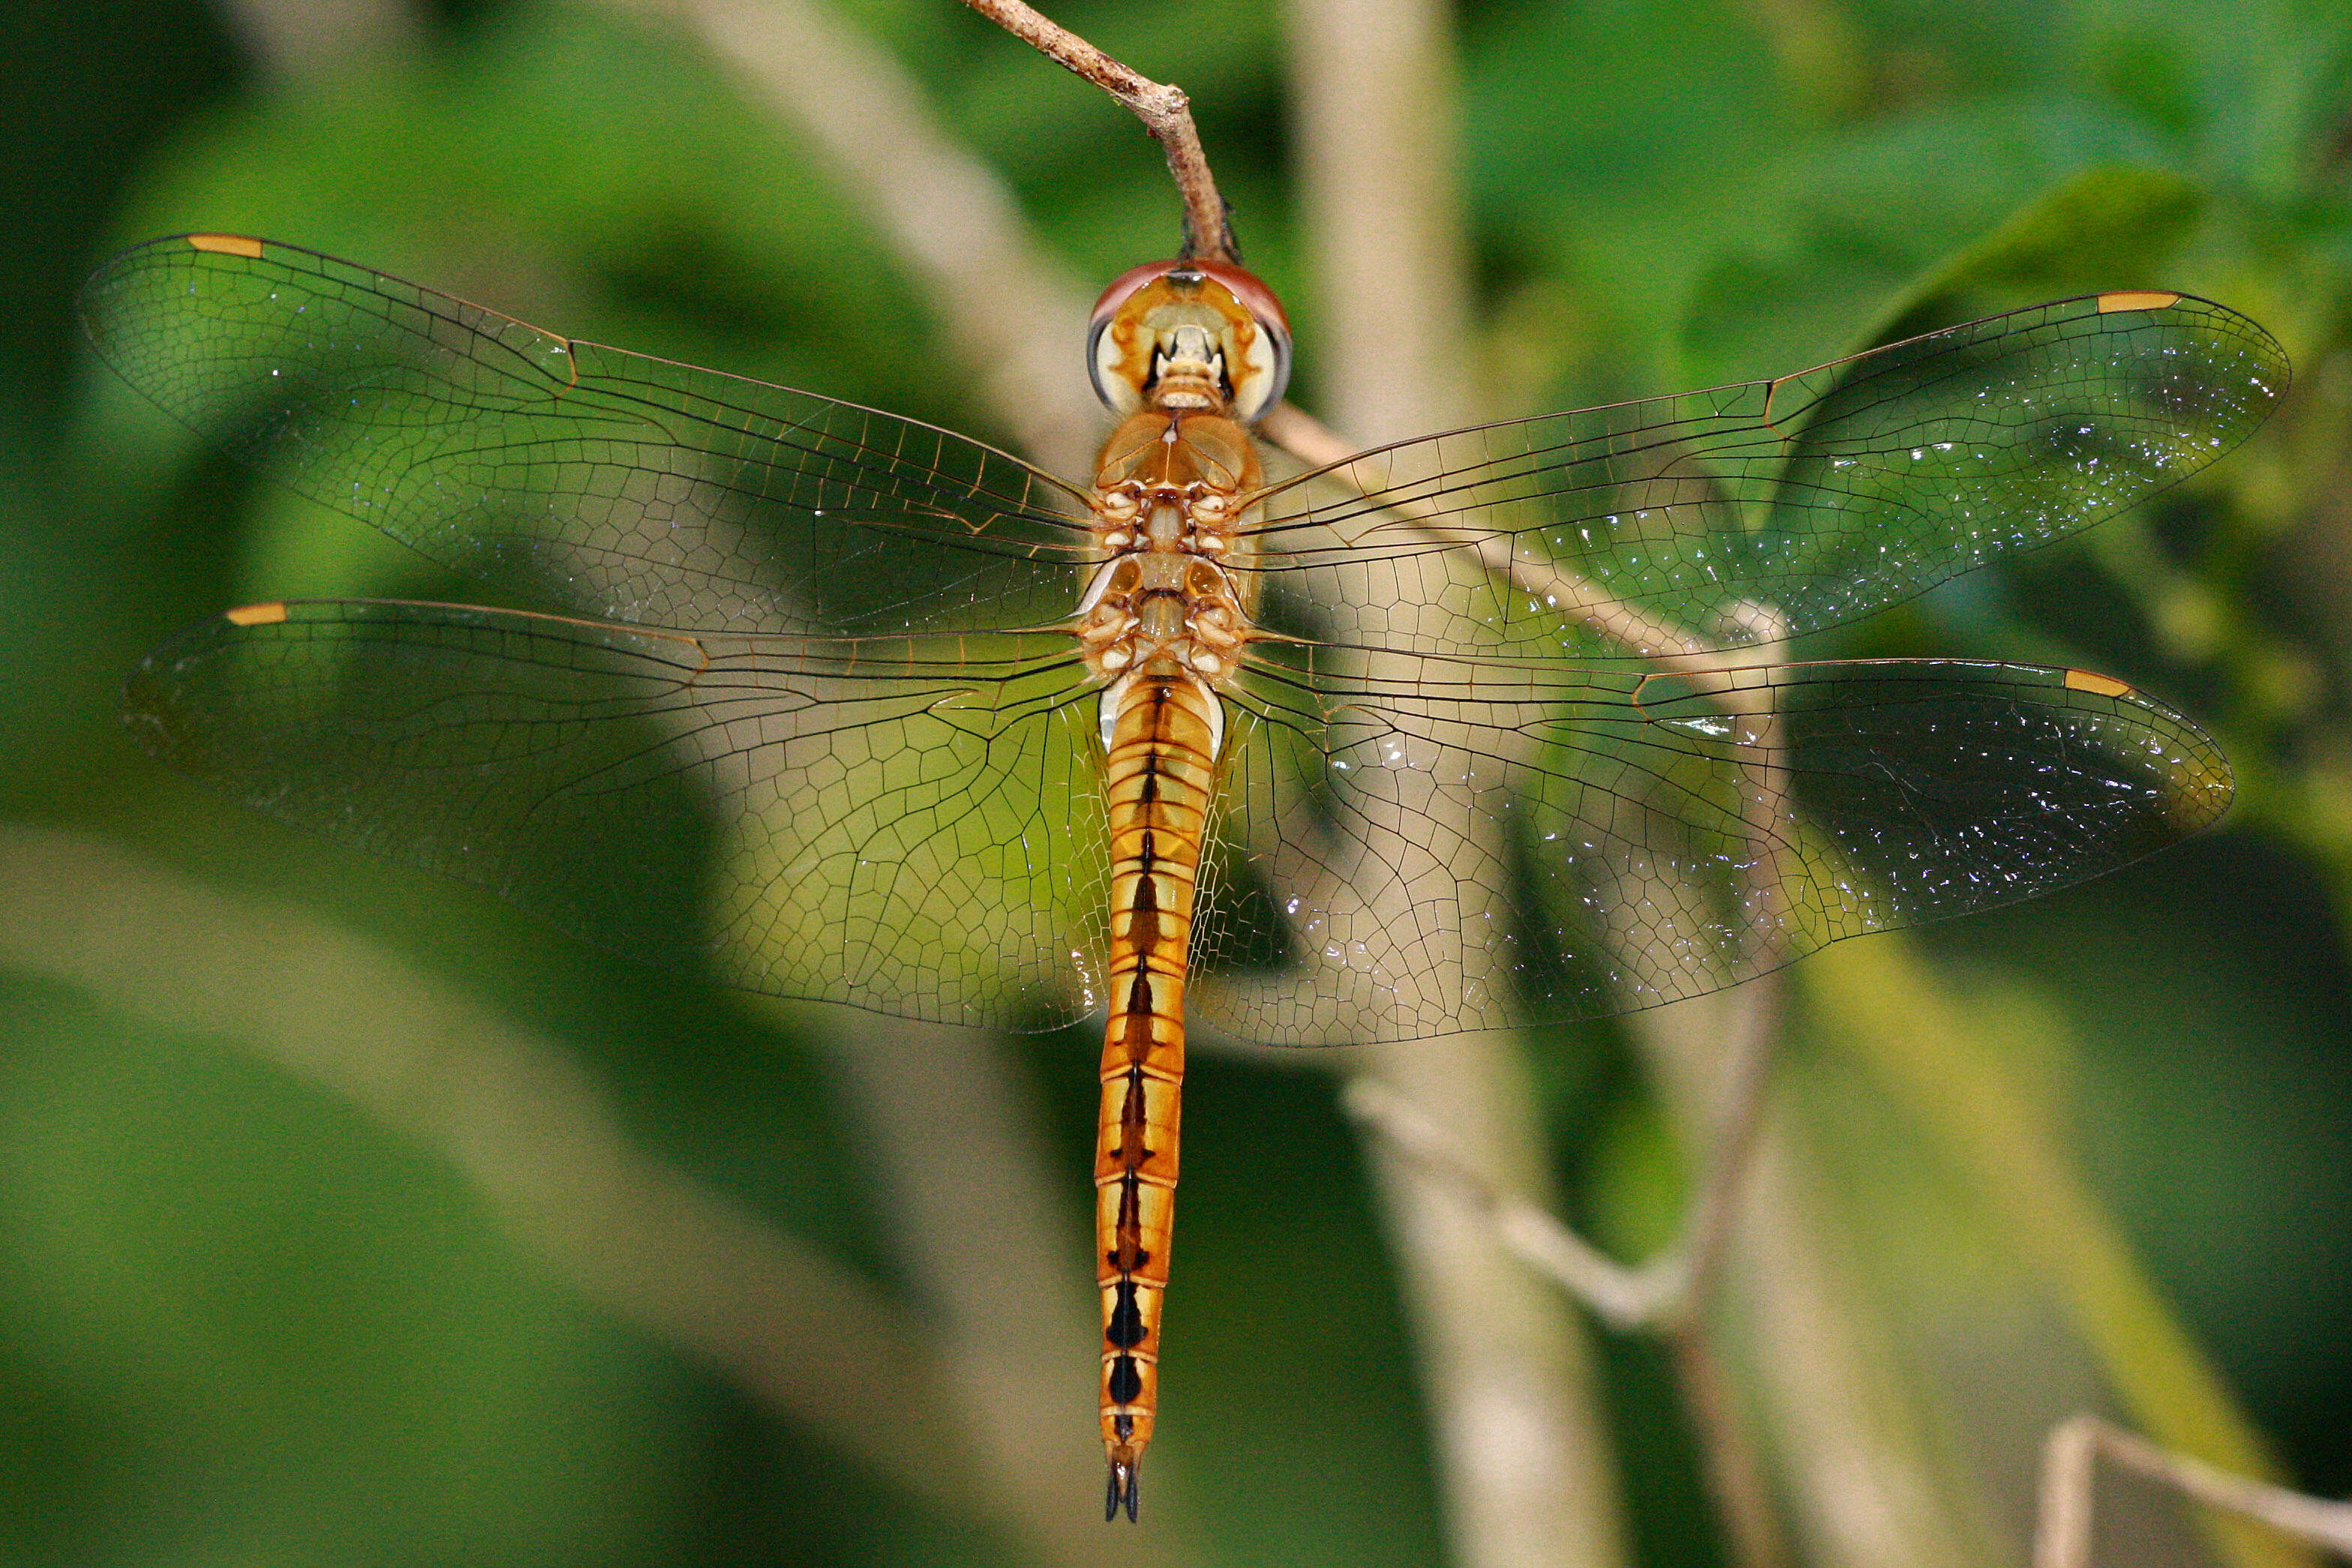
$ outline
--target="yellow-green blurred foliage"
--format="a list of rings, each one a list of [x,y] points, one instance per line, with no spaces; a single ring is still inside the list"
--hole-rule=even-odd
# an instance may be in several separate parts
[[[1941,589],[1843,637],[1845,651],[2026,658],[2112,670],[2207,722],[2237,766],[2241,805],[2213,837],[2034,908],[1832,951],[1799,967],[1778,1121],[1851,1342],[1873,1344],[1881,1431],[1922,1455],[1962,1561],[2019,1561],[2041,1415],[2085,1405],[2329,1493],[2352,1488],[2352,9],[2318,0],[1485,0],[1462,15],[1464,153],[1480,291],[1481,384],[1496,413],[1532,412],[1779,373],[1966,316],[2092,289],[2167,287],[2220,299],[2265,323],[2295,360],[2297,389],[2268,430],[2191,486],[2074,544]],[[586,1066],[635,1146],[919,1310],[814,1014],[788,1026],[709,980],[648,973],[549,936],[502,905],[250,817],[142,756],[113,719],[121,678],[154,640],[233,602],[437,581],[354,522],[276,494],[148,412],[81,352],[68,301],[87,269],[131,240],[197,227],[273,236],[357,259],[565,331],[999,436],[887,247],[801,142],[690,43],[584,3],[471,0],[419,15],[407,41],[299,74],[256,55],[196,0],[16,8],[0,33],[0,164],[12,172],[0,413],[0,812],[194,886],[348,933],[404,962],[418,992],[337,990],[318,1031],[396,1029],[418,995],[459,994]],[[201,942],[106,879],[16,837],[1,844],[0,1149],[0,1560],[31,1564],[447,1565],[1025,1561],[1003,1531],[904,1488],[651,1331],[614,1316],[438,1146],[221,1008],[176,1005]],[[1324,1077],[1216,1059],[1192,1091],[1168,1454],[1191,1479],[1175,1527],[1202,1562],[1434,1563],[1443,1537],[1410,1352],[1360,1158]],[[946,0],[856,0],[844,13],[907,66],[1074,270],[1100,279],[1171,247],[1177,216],[1156,152],[1121,110]],[[1252,0],[1071,4],[1056,16],[1193,99],[1250,259],[1311,331],[1318,302],[1290,218],[1281,10]],[[1631,1253],[1668,1233],[1687,1164],[1622,1027],[1596,1025],[1532,1040],[1571,1215]],[[1610,1342],[1608,1393],[1642,1561],[1722,1561],[1672,1378],[1647,1343]],[[1083,1030],[1028,1049],[1067,1207],[1040,1224],[1076,1243],[1095,1082]],[[1773,1394],[1768,1341],[1754,1408],[1801,1521],[1800,1389]],[[2149,1562],[2215,1550],[2151,1505]],[[1087,1344],[1068,1347],[1072,1442],[1089,1440]],[[299,1005],[311,979],[291,961],[268,977]]]

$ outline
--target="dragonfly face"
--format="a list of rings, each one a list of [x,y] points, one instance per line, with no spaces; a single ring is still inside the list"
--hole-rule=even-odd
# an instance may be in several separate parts
[[[1399,1039],[1623,1010],[1717,990],[1840,937],[1990,908],[2084,879],[2199,830],[2227,807],[2228,765],[2191,722],[2117,680],[2077,670],[1942,660],[1780,662],[1769,645],[1853,620],[1978,565],[2064,537],[2192,474],[2245,438],[2287,386],[2285,360],[2263,329],[2221,307],[2167,292],[2098,295],[1972,322],[1774,380],[1447,433],[1269,479],[1246,426],[1278,399],[1290,358],[1279,306],[1246,273],[1158,262],[1113,285],[1089,334],[1088,369],[1122,421],[1083,488],[951,433],[840,402],[575,341],[296,247],[202,235],[140,247],[93,277],[81,305],[99,351],[137,387],[245,460],[499,590],[513,608],[360,600],[245,605],[158,647],[131,681],[128,721],[155,753],[279,817],[477,882],[613,951],[774,992],[955,1023],[1024,1026],[1107,1017],[1096,1175],[1109,1505],[1129,1511],[1153,1417],[1186,1021],[1283,1045]]]
[[[1229,264],[1178,259],[1144,264],[1122,275],[1105,290],[1093,311],[1087,340],[1088,368],[1097,394],[1113,411],[1129,416],[1145,407],[1213,409],[1252,422],[1278,402],[1287,383],[1293,349],[1286,317],[1272,291],[1252,275]]]

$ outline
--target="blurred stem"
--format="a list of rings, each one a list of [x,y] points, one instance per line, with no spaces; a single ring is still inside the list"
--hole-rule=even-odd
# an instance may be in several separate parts
[[[2135,1421],[2158,1444],[2224,1471],[2270,1480],[2279,1473],[2261,1439],[2238,1411],[2220,1377],[2176,1320],[2071,1162],[2049,1113],[1983,1040],[1992,1009],[1964,1015],[1901,937],[1885,933],[1867,942],[1836,943],[1813,958],[1808,996],[1828,1036],[1856,1050],[1994,1205],[2014,1243],[2054,1283],[2077,1328]],[[2203,1522],[2224,1560],[2243,1568],[2281,1568],[2309,1563],[2309,1553],[2238,1519],[2208,1512]]]
[[[1756,1444],[1698,1307],[1709,1285],[1754,1144],[1771,1053],[1772,1028],[1752,1023],[1738,1031],[1744,1058],[1729,1073],[1705,1179],[1686,1210],[1683,1236],[1644,1263],[1630,1268],[1600,1251],[1538,1205],[1486,1179],[1460,1146],[1411,1101],[1377,1079],[1360,1075],[1344,1092],[1346,1109],[1396,1152],[1463,1194],[1515,1255],[1621,1331],[1660,1331],[1675,1364],[1691,1423],[1703,1440],[1707,1483],[1730,1541],[1732,1560],[1744,1568],[1773,1568],[1790,1558]]]
[[[427,27],[417,8],[404,0],[217,0],[219,10],[262,73],[280,84],[298,85],[334,75],[362,63],[376,64],[421,51]]]
[[[1382,441],[1469,421],[1468,279],[1455,176],[1454,67],[1448,14],[1431,0],[1295,0],[1287,15],[1306,225],[1322,289],[1324,336],[1313,345],[1336,423],[1356,440]],[[1401,1269],[1436,1436],[1454,1560],[1471,1568],[1620,1563],[1627,1552],[1585,1329],[1556,1295],[1519,1266],[1459,1187],[1430,1181],[1379,1143],[1373,1159]],[[1514,1189],[1542,1196],[1547,1156],[1516,1040],[1486,1032],[1443,1041],[1368,1047],[1365,1068],[1471,1152],[1477,1165]]]
[[[1359,1075],[1342,1097],[1348,1112],[1419,1169],[1456,1187],[1474,1204],[1505,1246],[1621,1332],[1654,1328],[1677,1333],[1687,1331],[1719,1259],[1759,1127],[1774,1043],[1774,977],[1767,976],[1737,993],[1747,1006],[1734,1026],[1720,1107],[1715,1114],[1702,1180],[1686,1206],[1681,1236],[1637,1267],[1619,1263],[1559,1221],[1549,1210],[1492,1180],[1469,1153],[1416,1104],[1377,1078]]]
[[[1811,1562],[1826,1568],[1960,1568],[1984,1555],[1941,1489],[1892,1354],[1835,1266],[1845,1247],[1832,1233],[1814,1184],[1818,1163],[1769,1097],[1760,1095],[1750,1151],[1726,1231],[1726,1258],[1717,1301],[1698,1304],[1714,1348],[1735,1343]],[[1742,988],[1632,1015],[1626,1026],[1643,1051],[1669,1116],[1689,1142],[1707,1136],[1732,1071],[1726,1055],[1741,1037]],[[1707,1447],[1708,1480],[1734,1550],[1789,1555],[1752,1511],[1754,1497],[1771,1494],[1754,1448],[1740,1388],[1710,1373],[1724,1367],[1719,1347],[1706,1368],[1682,1367],[1686,1406]]]
[[[1468,234],[1456,184],[1455,71],[1448,16],[1436,0],[1296,0],[1288,13],[1307,234],[1314,237],[1328,330],[1317,353],[1328,377],[1333,422],[1356,440],[1376,444],[1470,423],[1484,415],[1470,394]],[[1409,1281],[1421,1309],[1433,1405],[1475,1395],[1482,1355],[1528,1355],[1470,1317],[1449,1321],[1448,1311],[1505,1287],[1494,1279],[1475,1289],[1447,1276],[1492,1268],[1500,1233],[1477,1250],[1452,1232],[1482,1214],[1480,1200],[1458,1183],[1436,1186],[1400,1168],[1392,1153],[1381,1163]],[[1368,1063],[1373,1094],[1396,1093],[1471,1152],[1467,1163],[1520,1193],[1544,1163],[1531,1118],[1497,1115],[1498,1097],[1524,1090],[1508,1040],[1474,1036],[1458,1044],[1374,1047]],[[1773,1008],[1754,1006],[1735,1055],[1740,1066],[1685,1245],[1635,1277],[1548,1222],[1542,1233],[1572,1274],[1642,1318],[1685,1301],[1717,1254],[1770,1054]],[[1780,1561],[1780,1550],[1753,1450],[1717,1382],[1685,1391],[1732,1542],[1750,1565]],[[1478,1450],[1473,1434],[1453,1441],[1455,1527],[1466,1561],[1515,1561],[1514,1533],[1529,1520],[1499,1488],[1483,1496],[1470,1472]],[[1608,636],[1673,664],[1715,665],[1711,652],[1673,628],[1650,625],[1582,583],[1551,599],[1576,606]],[[1559,1428],[1592,1426],[1589,1365],[1563,1361],[1549,1418]],[[1270,424],[1273,437],[1311,463],[1339,460],[1344,448],[1311,421],[1285,407]],[[1591,1458],[1575,1472],[1584,1508],[1612,1532],[1608,1551],[1622,1552],[1606,1466]],[[1466,541],[1501,575],[1525,569],[1504,540]],[[1563,1314],[1550,1330],[1565,1347],[1579,1329]],[[1517,1205],[1520,1217],[1540,1216],[1540,1202]]]
[[[1478,1205],[1452,1184],[1432,1182],[1375,1142],[1373,1164],[1401,1272],[1437,1447],[1454,1561],[1466,1568],[1517,1568],[1569,1563],[1603,1568],[1627,1561],[1607,1430],[1586,1330],[1564,1301],[1505,1247]],[[1514,1185],[1541,1191],[1543,1150],[1525,1067],[1512,1037],[1489,1031],[1443,1041],[1367,1047],[1370,1072],[1436,1120]]]
[[[1463,1149],[1413,1103],[1380,1080],[1365,1075],[1350,1083],[1343,1099],[1349,1113],[1381,1136],[1390,1148],[1464,1196],[1514,1254],[1621,1331],[1659,1331],[1671,1354],[1691,1425],[1701,1438],[1707,1485],[1739,1568],[1776,1568],[1790,1557],[1758,1448],[1701,1310],[1722,1254],[1755,1144],[1778,1032],[1780,981],[1769,974],[1732,994],[1737,1010],[1729,1027],[1719,1106],[1711,1118],[1704,1174],[1687,1206],[1681,1236],[1640,1266],[1625,1267],[1592,1246],[1539,1205],[1489,1180]]]
[[[1698,1319],[1675,1323],[1664,1334],[1691,1425],[1701,1436],[1706,1482],[1728,1542],[1730,1560],[1740,1568],[1779,1568],[1790,1561],[1790,1549],[1738,1389],[1717,1352],[1713,1337]]]
[[[116,1012],[170,1031],[231,1042],[330,1090],[450,1163],[469,1181],[498,1226],[593,1300],[727,1374],[766,1405],[919,1498],[961,1510],[990,1512],[988,1495],[970,1476],[954,1424],[932,1419],[940,1377],[919,1323],[853,1273],[771,1227],[742,1206],[632,1149],[601,1092],[561,1048],[450,992],[365,940],[290,910],[215,892],[118,847],[62,830],[0,823],[0,963],[78,987]]]
[[[2258,1520],[2275,1530],[2324,1547],[2352,1560],[2352,1503],[2326,1500],[2245,1479],[2168,1451],[2093,1416],[2077,1415],[2053,1428],[2045,1446],[2042,1500],[2033,1559],[2034,1568],[2092,1568],[2095,1460],[2101,1456],[2206,1503]]]
[[[1086,1275],[1073,1265],[1087,1249],[1080,1184],[1055,1183],[1039,1149],[1040,1113],[1026,1092],[1027,1074],[1001,1039],[984,1032],[827,1008],[825,1019],[836,1063],[859,1105],[902,1257],[942,1342],[942,1373],[1001,1491],[1024,1511],[1030,1539],[1053,1542],[1056,1563],[1130,1562],[1131,1542],[1105,1531],[1090,1507],[1102,1487],[1102,1451],[1096,1434],[1085,1351],[1099,1331]],[[1181,1568],[1200,1557],[1183,1535],[1185,1482],[1171,1454],[1154,1448],[1151,1560]]]
[[[936,123],[916,82],[886,53],[816,0],[602,0],[620,10],[681,22],[731,67],[793,129],[820,150],[852,198],[861,203],[940,320],[952,350],[971,369],[988,409],[1028,457],[1056,472],[1088,473],[1102,417],[1076,359],[1092,295],[1033,236],[996,173]]]
[[[1355,443],[1375,445],[1467,424],[1481,415],[1471,384],[1470,286],[1465,223],[1458,185],[1457,68],[1451,14],[1442,0],[1291,0],[1286,11],[1304,235],[1307,236],[1325,306],[1326,328],[1314,346],[1319,384],[1330,389],[1329,417]]]

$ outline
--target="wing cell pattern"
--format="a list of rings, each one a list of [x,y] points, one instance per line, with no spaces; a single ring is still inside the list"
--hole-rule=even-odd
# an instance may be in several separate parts
[[[2210,825],[2233,790],[2226,761],[2195,725],[2142,694],[2080,689],[2063,668],[1907,659],[1729,668],[1705,686],[1623,668],[1503,671],[1473,662],[1387,677],[1363,668],[1260,674],[1245,700],[1255,733],[1232,753],[1221,804],[1234,851],[1204,903],[1192,1004],[1200,1016],[1245,1039],[1301,1043],[1419,1038],[1525,1020],[1600,1016],[1701,994],[1776,967],[1835,939],[1996,908],[2111,870]],[[1271,909],[1284,922],[1273,937],[1257,928]]]
[[[1281,1044],[1396,1039],[1621,1010],[1710,992],[1843,936],[1975,911],[2082,880],[2198,830],[2227,806],[2229,769],[2193,723],[2119,683],[2054,668],[1951,661],[1772,664],[1748,644],[1844,623],[2000,556],[2058,540],[2192,474],[2244,437],[2286,385],[2285,361],[2259,326],[2202,300],[2149,295],[2063,302],[1951,329],[1775,381],[1462,431],[1381,449],[1265,492],[1235,569],[1255,574],[1278,638],[1254,645],[1226,700],[1230,731],[1195,930],[1194,1011],[1238,1037]],[[473,882],[613,951],[774,992],[954,1023],[1042,1026],[1099,1005],[1107,879],[1097,705],[1067,630],[1088,545],[1086,495],[980,443],[856,405],[562,338],[460,301],[289,246],[147,245],[101,269],[81,301],[99,351],[137,387],[250,464],[507,593],[569,614],[363,600],[262,606],[199,626],[151,654],[131,683],[128,721],[157,754],[279,818]]]
[[[1102,795],[1067,638],[926,638],[864,642],[687,636],[474,606],[331,600],[270,607],[283,616],[243,626],[223,616],[186,631],[142,660],[128,689],[129,721],[149,751],[280,819],[483,887],[613,951],[668,967],[717,972],[755,989],[946,1022],[1045,1026],[1083,1016],[1098,1003],[1107,867]]]
[[[2068,537],[2194,474],[2244,440],[2288,386],[2287,361],[2268,332],[2236,312],[2182,295],[2162,308],[2106,309],[2098,296],[2055,303],[1934,332],[1784,378],[1472,428],[1378,448],[1272,492],[1253,541],[1270,586],[1316,602],[1334,639],[1417,654],[1622,657],[1756,641],[1754,606],[1791,637],[1854,620],[1999,558]],[[1595,616],[1624,609],[1645,629],[1592,637]]]
[[[308,498],[358,517],[444,565],[605,619],[696,630],[850,636],[1053,624],[1070,610],[1068,574],[1037,563],[1075,564],[1087,538],[1082,494],[1009,456],[945,430],[835,400],[555,335],[474,305],[293,247],[269,243],[249,257],[165,239],[129,251],[90,279],[79,299],[87,331],[106,361],[165,410]]]

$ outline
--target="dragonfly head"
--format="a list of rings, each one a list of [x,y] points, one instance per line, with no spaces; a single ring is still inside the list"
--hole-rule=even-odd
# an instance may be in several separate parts
[[[1088,370],[1098,397],[1116,412],[1129,416],[1148,407],[1203,410],[1253,422],[1279,401],[1289,374],[1292,349],[1287,321],[1275,294],[1253,275],[1227,263],[1178,259],[1151,262],[1128,271],[1108,287],[1095,308],[1088,337]]]

